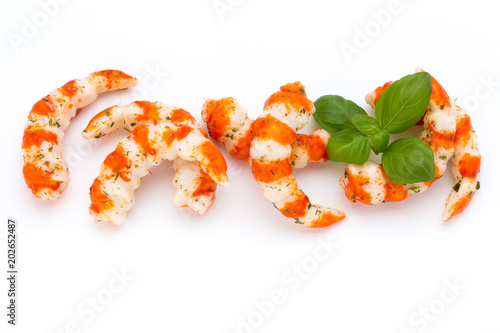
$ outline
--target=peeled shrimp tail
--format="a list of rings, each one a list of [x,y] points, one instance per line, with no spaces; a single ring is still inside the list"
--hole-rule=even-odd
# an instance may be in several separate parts
[[[181,207],[189,207],[196,212],[203,215],[212,205],[215,199],[215,195],[217,184],[210,176],[208,176],[196,162],[188,161],[178,158],[174,160],[173,165],[175,172],[173,181],[174,189],[173,201],[176,206]]]
[[[137,84],[138,80],[118,70],[106,70],[90,74],[87,78],[70,81],[60,88],[54,90],[40,100],[32,107],[24,133],[22,145],[24,163],[23,172],[26,183],[36,197],[47,200],[55,200],[68,187],[69,177],[68,164],[64,161],[62,143],[64,132],[69,125],[71,119],[79,113],[82,108],[94,101],[101,92],[128,88]]]

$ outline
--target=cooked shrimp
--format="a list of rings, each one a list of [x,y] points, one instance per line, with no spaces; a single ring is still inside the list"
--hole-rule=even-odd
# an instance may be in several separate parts
[[[55,200],[67,188],[69,180],[69,172],[67,164],[63,158],[62,140],[64,136],[64,132],[69,125],[71,119],[79,113],[81,109],[95,100],[98,95],[104,92],[128,88],[137,84],[137,79],[117,70],[106,70],[90,74],[87,78],[70,81],[60,88],[54,90],[37,102],[32,108],[29,115],[29,120],[24,130],[22,146],[24,163],[23,172],[26,183],[36,197],[47,200]]]
[[[158,102],[153,103],[146,101],[137,101],[125,106],[114,106],[100,112],[91,120],[83,133],[84,138],[98,138],[110,133],[122,127],[130,131],[146,123],[156,124],[161,123],[170,124],[170,126],[189,126],[198,131],[206,138],[206,134],[200,125],[198,125],[190,113],[182,109],[173,107],[164,103]],[[179,158],[174,160],[173,166],[176,171],[174,178],[174,190],[173,201],[177,206],[182,207],[188,206],[192,209],[201,214],[205,213],[213,204],[215,197],[216,184],[214,180],[204,172],[197,162],[193,161],[186,161]]]
[[[100,174],[95,180],[90,190],[91,202],[90,211],[96,222],[108,220],[115,224],[120,224],[124,222],[126,214],[133,204],[134,196],[134,191],[140,184],[142,177],[149,173],[149,169],[165,160],[172,160],[180,158],[190,161],[196,161],[204,171],[217,183],[226,187],[229,183],[226,172],[227,167],[224,158],[213,142],[209,141],[201,132],[187,125],[175,126],[160,121],[158,124],[146,123],[132,130],[129,137],[121,141],[113,152],[107,156],[101,167]]]
[[[302,168],[312,161],[328,161],[326,147],[331,135],[323,129],[318,129],[308,135],[294,133],[306,125],[309,117],[314,111],[314,105],[305,96],[303,87],[300,83],[296,83],[281,87],[281,91],[271,96],[266,103],[264,114],[255,121],[248,118],[246,110],[232,98],[226,98],[219,100],[207,100],[203,107],[202,115],[213,140],[223,144],[228,152],[235,158],[245,160],[251,164],[255,176],[262,188],[264,194],[285,216],[295,218],[296,223],[304,224],[309,227],[324,227],[344,218],[345,214],[341,211],[311,204],[308,198],[298,187],[296,180],[291,175],[291,167]],[[250,147],[251,141],[254,148],[254,156],[250,157]]]
[[[292,151],[292,144],[297,138],[296,131],[301,130],[308,122],[309,116],[315,112],[314,104],[306,97],[303,85],[299,81],[281,87],[279,92],[273,94],[266,100],[263,113],[255,120],[252,130],[252,140],[250,150],[251,166],[254,177],[261,186],[264,195],[283,215],[295,219],[296,223],[303,224],[308,227],[326,227],[346,217],[343,211],[312,204],[303,191],[299,189],[296,180],[291,176],[292,166],[289,158]]]
[[[459,107],[457,105],[456,110],[457,119],[456,132],[454,138],[454,153],[452,159],[452,172],[457,182],[450,194],[447,200],[442,220],[447,221],[455,215],[463,211],[468,205],[478,186],[476,178],[480,170],[481,156],[478,150],[477,135],[472,127],[469,115]]]
[[[450,100],[448,94],[436,80],[432,77],[432,90],[429,105],[423,119],[424,130],[419,137],[433,148],[436,174],[435,180],[441,177],[445,172],[448,160],[454,155],[453,172],[458,182],[454,191],[450,194],[443,219],[447,220],[466,207],[476,188],[475,177],[479,171],[480,157],[478,152],[475,133],[470,126],[470,120],[466,114]],[[340,180],[340,184],[344,189],[347,197],[351,202],[359,201],[366,204],[376,204],[383,202],[404,200],[412,194],[423,192],[429,188],[433,181],[413,184],[397,184],[387,179],[381,165],[371,162],[367,162],[362,165],[347,164],[345,174]],[[388,82],[367,95],[366,99],[369,104],[374,107],[380,95],[392,82]],[[461,165],[469,164],[464,169],[464,176],[459,170],[458,163],[464,156],[467,161]],[[459,143],[464,147],[461,153],[457,153]],[[463,135],[459,135],[459,131],[463,131]],[[418,67],[416,71],[423,71]]]
[[[230,155],[234,157],[251,163],[250,158],[250,145],[252,138],[252,130],[254,121],[248,117],[247,112],[240,103],[236,102],[233,98],[229,97],[218,100],[207,99],[202,110],[202,116],[207,125],[208,130],[212,139],[216,142],[223,144]],[[309,135],[303,134],[298,134],[296,139],[292,144],[292,151],[290,155],[290,159],[291,165],[295,168],[303,168],[310,162],[326,162],[328,158],[326,147],[331,135],[326,131],[322,129],[317,129]]]

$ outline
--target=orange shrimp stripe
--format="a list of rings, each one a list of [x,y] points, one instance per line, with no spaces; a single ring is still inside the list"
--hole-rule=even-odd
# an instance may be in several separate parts
[[[470,193],[464,197],[460,198],[453,206],[451,210],[453,212],[449,219],[448,220],[452,217],[460,213],[467,207],[471,200],[473,195],[473,193]]]
[[[294,150],[296,147],[300,147],[307,151],[310,161],[328,161],[327,146],[323,140],[320,136],[312,134],[310,135],[302,134],[298,134],[296,140],[293,144]],[[291,156],[291,160],[296,159],[295,156]]]
[[[231,115],[230,112],[235,109],[234,103],[232,98],[225,98],[220,100],[213,100],[206,104],[203,111],[203,120],[207,123],[207,127],[213,139],[217,142],[221,142],[225,132],[229,127]]]
[[[55,111],[55,107],[51,101],[49,96],[48,96],[41,99],[34,104],[30,112],[30,115],[34,114],[38,115],[45,116],[53,115]]]
[[[271,95],[265,102],[265,108],[273,104],[283,104],[289,111],[293,110],[297,110],[297,112],[301,112],[301,110],[305,110],[305,111],[309,112],[313,109],[314,105],[308,98],[301,94],[285,91],[286,92],[280,91],[282,92],[277,92]]]
[[[252,138],[252,132],[250,128],[243,136],[239,138],[236,144],[231,152],[229,152],[234,158],[246,161],[249,159],[250,155],[250,149]]]
[[[277,142],[283,145],[287,145],[292,143],[296,137],[296,133],[291,127],[272,116],[268,114],[266,117],[259,118],[254,121],[253,126],[252,133],[254,138],[260,138],[266,140],[272,140]]]
[[[191,133],[193,129],[192,127],[186,126],[181,126],[177,129],[166,128],[162,136],[162,141],[166,143],[169,148],[172,144],[174,140],[181,140]],[[136,128],[133,132],[138,131],[140,128]]]
[[[192,194],[193,197],[204,196],[209,196],[213,194],[215,195],[215,193],[217,186],[216,182],[202,170],[199,171],[201,171],[199,176],[197,180],[199,184],[195,191]]]
[[[288,159],[284,159],[265,163],[260,163],[259,161],[255,160],[252,161],[252,171],[255,179],[260,182],[269,183],[291,175],[292,171],[292,167]]]
[[[346,170],[347,185],[342,182],[341,181],[341,185],[344,189],[347,197],[352,203],[357,201],[361,202],[365,204],[371,204],[371,194],[364,189],[362,185],[368,184],[370,181],[369,177],[364,176],[356,174],[354,174],[350,171]]]
[[[404,186],[403,184],[395,183],[389,180],[387,177],[383,168],[379,168],[383,171],[382,172],[385,182],[385,196],[384,201],[392,202],[401,201],[405,199],[409,196],[409,192],[408,191]]]
[[[157,154],[157,150],[153,148],[150,142],[149,135],[149,127],[147,126],[139,126],[131,132],[130,137],[133,140],[144,150],[147,155],[155,155]]]
[[[466,116],[462,117],[457,121],[456,130],[454,141],[456,143],[460,141],[466,141],[469,139],[472,128],[470,117],[469,115],[464,115]],[[465,138],[466,140],[462,140]]]
[[[23,173],[26,183],[33,193],[37,193],[44,189],[49,189],[53,191],[56,191],[62,183],[61,181],[53,180],[50,173],[35,165],[30,163],[26,163],[23,167]]]
[[[458,164],[459,167],[459,171],[462,176],[468,178],[475,179],[480,171],[481,160],[481,156],[475,156],[471,155],[467,153],[463,155]]]
[[[106,109],[97,113],[89,122],[89,126],[88,124],[86,129],[85,127],[85,130],[88,130],[91,124],[92,124],[98,119],[99,119],[105,115],[109,114],[109,109],[110,108]]]
[[[96,177],[93,184],[90,189],[90,195],[91,201],[90,210],[96,213],[101,213],[112,208],[113,207],[113,203],[103,190],[101,188],[103,183],[98,179]]]
[[[225,176],[227,169],[227,165],[225,160],[222,154],[215,144],[211,141],[205,141],[199,148],[201,153],[208,158],[208,163],[207,168],[211,170],[214,175],[221,176]]]
[[[423,137],[422,140],[432,146],[435,151],[440,147],[443,147],[448,150],[453,148],[453,138],[455,134],[454,132],[449,132],[443,133],[435,130],[433,121],[428,121],[428,126],[430,133],[430,138]]]
[[[298,191],[296,200],[290,202],[286,202],[283,208],[280,209],[280,212],[284,215],[291,218],[304,217],[310,204],[309,198],[302,191]]]
[[[25,129],[22,144],[22,148],[28,148],[34,145],[40,147],[43,142],[48,142],[53,144],[57,143],[58,137],[55,133],[41,129],[35,129],[33,130]]]
[[[78,90],[78,86],[76,80],[72,80],[68,82],[60,88],[59,89],[62,95],[67,96],[71,98],[75,96],[77,94]]]
[[[157,105],[148,101],[137,101],[133,103],[143,110],[143,114],[138,116],[134,119],[138,122],[145,121],[151,121],[155,124],[157,124],[157,122],[161,120],[158,112],[159,108]]]
[[[284,104],[287,110],[296,110],[300,112],[305,111],[310,111],[314,108],[314,104],[307,98],[305,92],[304,87],[299,81],[294,83],[285,85],[280,87],[280,91],[273,94],[267,99],[264,106],[265,108],[273,104]]]
[[[386,82],[383,86],[377,87],[375,91],[375,95],[373,99],[373,101],[374,105],[375,105],[380,97],[380,95],[394,82],[392,81],[388,81],[390,82]]]
[[[130,168],[128,161],[128,159],[125,155],[125,152],[122,146],[118,144],[118,146],[113,152],[108,155],[103,163],[105,165],[112,171],[115,176],[115,178],[119,176],[125,181],[128,182],[131,180],[127,175],[131,172],[127,170]]]
[[[180,124],[188,121],[195,122],[195,118],[188,112],[182,109],[179,108],[177,109],[172,110],[171,118],[170,120],[175,124]]]
[[[449,97],[447,93],[434,77],[431,76],[432,82],[432,89],[430,99],[433,102],[439,107],[442,109],[446,107],[447,108],[451,107]]]

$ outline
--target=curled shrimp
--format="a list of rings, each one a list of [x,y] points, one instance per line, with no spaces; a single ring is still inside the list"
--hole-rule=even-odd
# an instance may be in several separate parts
[[[477,147],[477,138],[474,131],[470,125],[470,119],[467,114],[452,102],[443,87],[432,77],[432,90],[428,107],[422,121],[424,129],[419,136],[422,140],[430,145],[433,151],[435,166],[435,177],[434,181],[442,176],[446,170],[448,160],[453,159],[453,173],[458,181],[448,199],[443,217],[445,222],[465,208],[474,194],[477,184],[476,178],[480,165],[480,157]],[[348,199],[353,202],[359,201],[365,204],[375,205],[382,202],[401,201],[413,194],[425,192],[431,185],[433,181],[410,184],[398,184],[391,181],[387,178],[381,165],[371,162],[367,162],[361,165],[347,164],[344,176],[340,180],[340,184],[343,188]],[[366,96],[367,103],[374,107],[380,95],[392,82],[388,82]],[[424,71],[418,67],[416,71]],[[462,171],[458,165],[462,165]]]
[[[295,219],[296,223],[303,224],[308,227],[326,227],[344,218],[345,214],[341,211],[318,205],[312,204],[307,196],[299,189],[296,181],[291,175],[293,166],[303,167],[312,161],[327,161],[326,144],[330,136],[323,130],[317,130],[309,135],[295,133],[308,123],[309,117],[315,110],[313,103],[305,95],[304,86],[299,82],[280,87],[280,91],[270,96],[265,104],[263,113],[254,121],[248,118],[246,111],[233,98],[226,98],[218,101],[208,100],[203,107],[202,115],[212,138],[217,142],[221,142],[232,156],[247,161],[251,166],[254,177],[261,186],[264,195],[283,215]]]
[[[189,112],[160,102],[137,101],[125,106],[114,106],[101,111],[92,118],[82,134],[86,139],[95,138],[99,138],[116,130],[122,127],[126,129],[130,132],[135,128],[146,123],[170,122],[178,126],[184,125],[188,125],[199,131],[206,137],[206,133]],[[173,183],[174,185],[174,194],[173,198],[174,204],[180,207],[189,207],[200,214],[204,214],[212,205],[215,199],[215,191],[217,188],[217,183],[205,173],[197,163],[193,161],[186,161],[178,158],[174,160],[173,165],[175,172]]]
[[[85,138],[100,137],[122,127],[131,131],[130,137],[120,142],[116,150],[107,157],[101,168],[101,172],[91,189],[91,203],[90,211],[96,222],[108,220],[115,224],[123,223],[126,213],[133,205],[133,191],[139,186],[141,178],[149,172],[149,168],[160,163],[165,159],[174,160],[174,203],[180,207],[188,206],[202,215],[214,202],[216,184],[228,185],[225,160],[214,144],[207,139],[204,131],[187,111],[158,102],[136,101],[127,106],[115,106],[102,111],[93,118],[83,132]],[[114,179],[109,177],[110,168]],[[103,200],[103,194],[109,198]],[[131,177],[123,176],[130,173]],[[116,162],[117,158],[122,162]]]
[[[55,200],[67,188],[69,180],[69,172],[67,164],[63,158],[62,140],[64,136],[64,132],[69,125],[71,119],[79,113],[81,109],[94,101],[98,95],[104,92],[128,88],[137,84],[137,79],[117,70],[105,70],[92,73],[86,78],[73,80],[68,82],[60,88],[54,90],[34,104],[30,112],[27,124],[25,128],[22,144],[24,164],[23,171],[25,182],[36,197],[47,200]]]

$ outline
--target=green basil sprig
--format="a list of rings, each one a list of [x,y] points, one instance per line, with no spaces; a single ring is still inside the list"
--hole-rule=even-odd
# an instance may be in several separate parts
[[[352,117],[352,121],[357,130],[363,134],[370,141],[372,150],[376,153],[382,152],[387,148],[389,141],[389,132],[386,130],[381,128],[376,120],[372,117],[366,114],[357,114]],[[366,162],[366,158],[361,164]]]
[[[317,123],[332,135],[327,147],[328,156],[331,160],[357,164],[363,164],[368,160],[371,148],[376,154],[382,153],[382,165],[388,178],[393,182],[405,184],[433,180],[435,173],[433,152],[429,145],[417,138],[404,138],[396,141],[389,145],[390,138],[389,134],[395,134],[403,132],[415,124],[424,114],[429,103],[432,87],[431,76],[425,72],[408,75],[393,83],[380,95],[375,108],[375,118],[368,115],[365,110],[353,102],[337,95],[323,95],[314,102],[316,110],[314,117]]]

